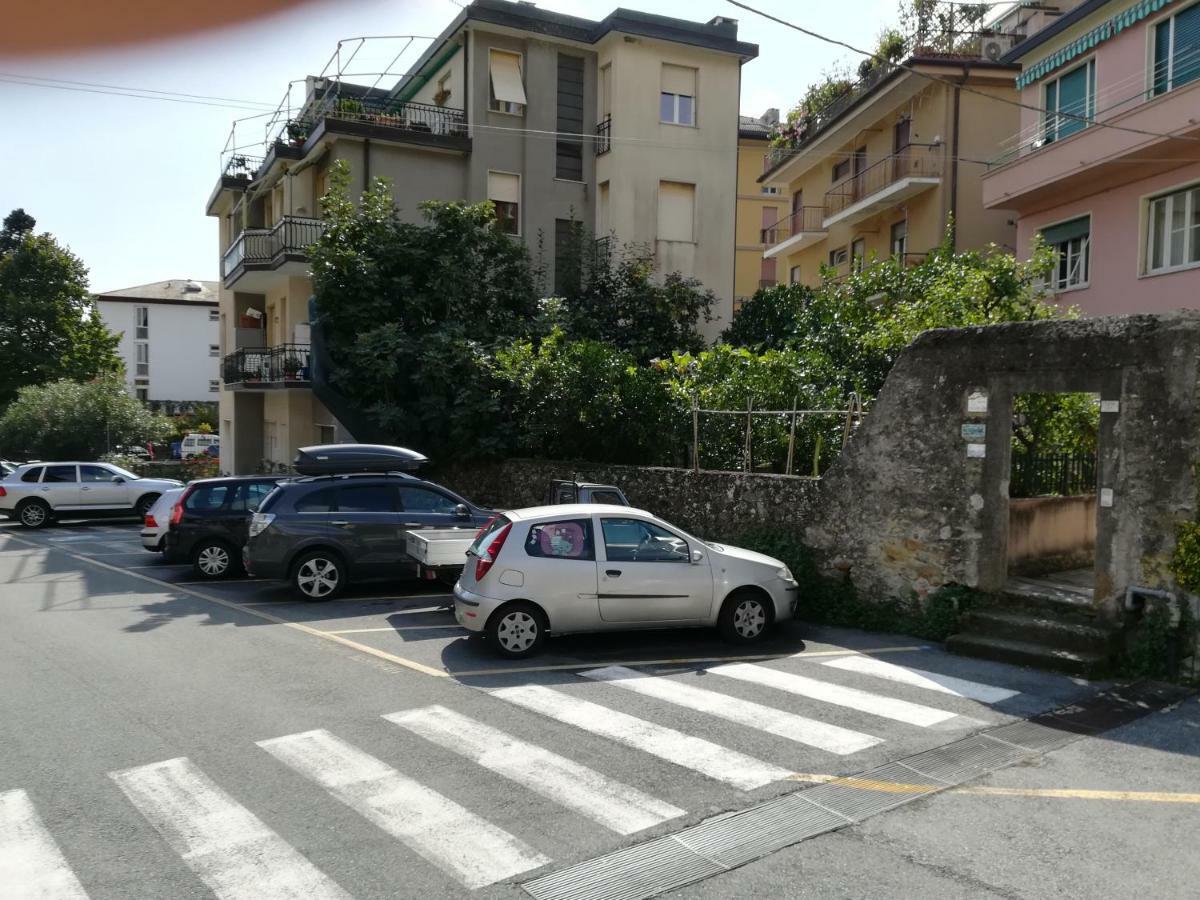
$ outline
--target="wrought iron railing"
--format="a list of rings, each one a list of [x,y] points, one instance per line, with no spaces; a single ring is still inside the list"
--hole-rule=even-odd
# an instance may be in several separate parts
[[[1009,496],[1013,498],[1021,498],[1054,495],[1067,496],[1090,494],[1096,492],[1096,455],[1068,455],[1030,456],[1013,454]]]
[[[831,217],[866,198],[905,178],[914,177],[934,178],[941,177],[943,170],[942,145],[911,144],[902,150],[885,158],[838,183],[826,193],[825,216]]]
[[[319,240],[324,229],[324,221],[320,219],[291,216],[285,216],[271,229],[246,229],[234,240],[223,257],[222,276],[228,278],[239,266],[248,265],[277,264],[286,256],[305,256],[308,248]]]
[[[262,157],[250,156],[241,153],[230,155],[223,170],[223,175],[238,178],[253,179],[264,161]]]
[[[597,124],[595,131],[595,154],[598,156],[608,152],[611,148],[611,114]]]
[[[364,122],[411,132],[445,136],[466,136],[466,118],[464,110],[412,102],[398,102],[387,98],[371,97],[352,98],[331,93],[325,95],[299,117],[298,121],[311,127],[322,118]]]
[[[281,344],[273,347],[241,348],[225,356],[222,362],[222,378],[227,385],[239,384],[243,385],[252,384],[275,385],[289,383],[307,383],[311,380],[310,375],[311,358],[309,344]]]
[[[823,225],[825,214],[825,207],[806,206],[800,208],[760,231],[760,240],[763,244],[774,245],[782,242],[797,234],[806,233],[822,233],[826,230]]]

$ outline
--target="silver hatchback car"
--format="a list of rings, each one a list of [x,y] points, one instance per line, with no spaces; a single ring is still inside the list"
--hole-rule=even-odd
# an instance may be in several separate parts
[[[142,478],[110,463],[54,462],[23,465],[0,481],[0,513],[16,520],[27,528],[41,528],[58,516],[82,517],[124,515],[143,518],[162,493],[183,486],[178,480]]]
[[[793,617],[798,601],[797,583],[784,563],[767,555],[697,539],[645,511],[623,506],[568,504],[509,511],[490,520],[469,549],[465,568],[455,588],[455,614],[458,622],[472,632],[482,632],[498,654],[515,659],[539,651],[547,634],[607,630],[715,626],[731,642],[748,643],[762,639],[774,623]]]

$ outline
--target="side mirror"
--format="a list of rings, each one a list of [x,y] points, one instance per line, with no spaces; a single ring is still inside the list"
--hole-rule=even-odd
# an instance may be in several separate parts
[[[121,484],[125,483],[126,479],[122,476],[118,475],[113,475],[111,481],[116,484]]]
[[[701,563],[705,557],[703,550],[697,549],[693,549],[691,552],[691,562],[693,565]]]
[[[467,519],[471,518],[471,512],[468,506],[464,504],[458,504],[455,508],[454,513],[457,518],[463,519]]]

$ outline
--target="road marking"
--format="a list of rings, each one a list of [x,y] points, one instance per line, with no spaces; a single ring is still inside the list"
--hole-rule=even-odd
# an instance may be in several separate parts
[[[327,602],[339,604],[348,604],[360,602],[395,602],[407,600],[420,600],[435,599],[441,595],[412,595],[400,597],[343,597]],[[288,598],[281,598],[276,600],[264,601],[257,601],[243,605],[261,606],[282,605],[288,604],[310,606],[312,601]],[[427,609],[438,609],[443,608],[445,604],[438,604],[427,607],[415,607],[411,610]],[[269,582],[262,579],[264,585]]]
[[[405,776],[378,759],[358,749],[325,730],[316,730],[258,742],[259,746],[302,775],[316,782],[340,801],[406,845],[415,852],[471,889],[482,887],[545,865],[552,861],[519,840],[442,795]]]
[[[457,623],[451,622],[443,625],[401,625],[385,627],[353,629],[347,629],[328,631],[323,633],[336,635],[345,634],[372,633],[404,631],[461,629]]]
[[[835,684],[758,665],[739,663],[714,667],[706,671],[746,682],[768,687],[822,702],[853,709],[880,717],[922,727],[929,727],[957,717],[955,713]]]
[[[272,623],[277,624],[320,638],[337,643],[354,650],[424,674],[439,677],[449,677],[447,672],[379,650],[338,635],[329,634],[304,624],[284,619],[267,612],[249,608],[248,604],[238,603],[188,587],[182,587],[166,581],[69,551],[63,548],[53,547],[47,549],[63,553],[77,560],[140,580],[172,589],[176,593],[225,607]],[[31,546],[42,546],[19,537],[13,536],[14,540]]]
[[[45,827],[27,793],[22,790],[0,791],[0,885],[4,897],[10,900],[87,900],[87,895],[53,838]]]
[[[576,811],[617,833],[629,835],[685,814],[684,810],[658,800],[632,787],[610,779],[590,768],[441,706],[436,706],[386,715],[384,718],[511,780],[553,801]]]
[[[751,790],[772,782],[787,779],[791,774],[786,770],[703,739],[583,700],[540,685],[529,684],[492,691],[494,696],[559,721],[582,729],[744,790]]]
[[[689,665],[762,660],[773,660],[795,656],[797,658],[910,652],[929,650],[927,645],[914,645],[863,649],[842,649],[806,652],[802,654],[781,653],[723,656],[693,657],[614,661],[608,664],[632,667],[637,666]],[[595,667],[597,660],[536,666],[458,670],[451,673],[454,677],[485,676],[532,672],[571,671]]]
[[[120,568],[131,570],[147,570],[156,569],[179,568],[191,568],[191,563],[179,563],[175,564],[163,563],[157,563],[148,565],[126,566]]]
[[[228,584],[245,583],[260,581],[260,579],[248,578],[231,578],[227,579],[223,578],[222,579],[206,580],[199,580],[176,582],[174,584],[186,586],[201,585],[212,586]]]
[[[698,711],[839,755],[847,755],[882,743],[880,738],[776,709],[660,676],[650,676],[622,666],[610,666],[579,673],[584,677],[607,683],[670,703]]]
[[[1105,790],[1020,788],[983,786],[961,786],[947,789],[944,793],[958,795],[1095,800],[1122,802],[1132,802],[1200,804],[1200,793],[1148,792]],[[794,773],[787,780],[812,784],[825,784],[836,782],[840,785],[878,792],[924,794],[929,792],[929,785],[901,783],[809,773]]]
[[[1018,695],[1017,691],[919,669],[912,668],[867,657],[848,657],[822,662],[822,665],[911,685],[934,691],[988,703],[996,703]]]
[[[283,900],[300,897],[322,900],[349,900],[351,896],[228,794],[185,757],[109,773],[134,806],[154,826],[167,843],[221,900]]]

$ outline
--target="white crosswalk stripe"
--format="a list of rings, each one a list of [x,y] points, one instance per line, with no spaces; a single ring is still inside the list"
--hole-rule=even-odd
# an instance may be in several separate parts
[[[869,656],[854,655],[822,661],[821,665],[897,682],[986,703],[997,703],[1015,696],[1021,692],[956,677],[895,664]]]
[[[713,742],[638,718],[540,685],[529,684],[492,691],[493,696],[665,760],[744,790],[749,790],[790,777],[790,771],[729,749]]]
[[[592,769],[441,706],[433,706],[389,715],[384,718],[511,780],[555,802],[572,809],[620,834],[632,834],[669,819],[684,815],[685,811],[607,777]]]
[[[43,824],[26,792],[22,790],[0,791],[0,894],[7,900],[87,900],[87,895],[52,837]]]
[[[580,673],[585,677],[615,685],[660,700],[712,715],[806,745],[840,755],[847,755],[882,743],[880,738],[827,723],[660,676],[647,675],[623,666],[612,666]]]
[[[470,888],[479,888],[545,865],[551,861],[512,835],[495,826],[446,797],[406,777],[382,761],[362,751],[323,729],[258,742],[259,746],[302,775],[316,782],[334,797]]]
[[[286,900],[301,897],[317,900],[350,900],[347,893],[184,757],[109,773],[125,795],[220,900]]]
[[[736,663],[709,668],[709,672],[835,705],[857,710],[881,717],[923,727],[928,727],[956,718],[955,713],[824,681],[755,664]]]

